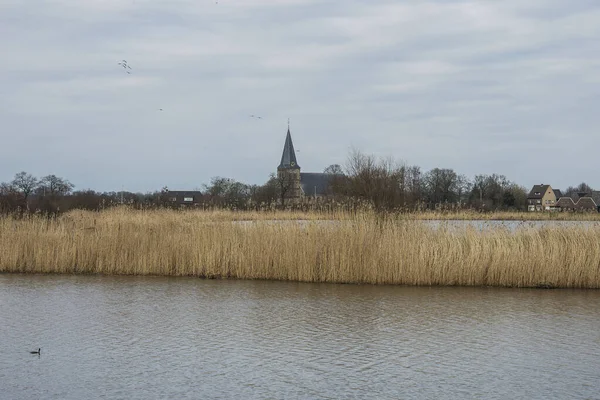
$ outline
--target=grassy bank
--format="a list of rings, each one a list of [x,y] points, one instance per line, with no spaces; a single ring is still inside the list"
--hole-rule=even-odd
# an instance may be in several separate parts
[[[600,228],[586,226],[518,230],[514,233],[500,227],[485,231],[429,228],[417,221],[390,219],[383,221],[368,213],[346,214],[325,218],[321,215],[300,218],[309,221],[302,224],[276,224],[264,223],[236,224],[227,222],[240,219],[240,213],[215,212],[133,211],[122,209],[99,212],[73,212],[54,220],[35,217],[19,220],[8,217],[0,218],[0,272],[130,274],[265,279],[322,282],[424,285],[478,285],[526,287],[542,286],[586,288],[600,288]],[[311,219],[338,219],[338,223],[309,222]]]

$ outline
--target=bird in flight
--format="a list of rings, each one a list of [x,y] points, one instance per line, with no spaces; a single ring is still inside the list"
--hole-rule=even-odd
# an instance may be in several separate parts
[[[131,72],[127,70],[129,69],[130,70],[132,69],[128,64],[126,60],[123,60],[117,63],[117,64],[123,67],[127,73],[127,74],[131,74]]]
[[[260,116],[250,115],[251,118],[264,119]]]
[[[159,108],[159,111],[163,111],[163,109],[161,108]]]

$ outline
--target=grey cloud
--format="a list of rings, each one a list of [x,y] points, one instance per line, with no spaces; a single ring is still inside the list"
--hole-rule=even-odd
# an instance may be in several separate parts
[[[196,1],[64,1],[38,2],[34,9],[14,0],[0,17],[0,51],[11,56],[0,65],[0,116],[4,124],[0,154],[0,180],[6,180],[22,168],[36,174],[56,173],[68,177],[81,188],[151,190],[166,185],[183,189],[197,187],[216,174],[260,184],[276,167],[284,141],[287,117],[292,117],[292,133],[303,170],[317,172],[333,162],[343,162],[351,145],[382,156],[391,155],[426,168],[449,167],[468,175],[497,172],[527,186],[542,181],[561,187],[583,181],[600,188],[591,166],[600,140],[596,138],[599,58],[600,6],[589,0],[570,1],[546,0],[488,2],[452,1],[366,2],[239,0],[201,3]],[[538,167],[541,155],[559,162],[575,158],[581,160],[570,170],[547,171]],[[135,70],[128,76],[115,63],[125,57]],[[265,115],[263,122],[247,118],[249,114]]]

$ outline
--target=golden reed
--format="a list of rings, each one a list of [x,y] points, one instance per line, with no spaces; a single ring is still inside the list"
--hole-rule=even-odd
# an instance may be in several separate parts
[[[524,228],[513,231],[500,227],[480,231],[476,229],[432,228],[420,221],[384,218],[368,212],[325,215],[282,214],[284,220],[273,221],[279,214],[263,215],[249,213],[186,211],[137,211],[125,209],[114,209],[101,212],[71,212],[55,220],[32,216],[24,219],[0,217],[0,272],[162,275],[221,278],[288,280],[292,281],[383,284],[586,288],[600,288],[600,227],[592,225],[569,227]],[[234,221],[251,218],[256,221]]]

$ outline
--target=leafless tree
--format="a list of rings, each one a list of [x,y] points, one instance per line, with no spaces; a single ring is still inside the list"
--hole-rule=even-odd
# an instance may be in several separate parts
[[[20,200],[21,196],[14,186],[9,183],[2,183],[0,186],[0,212],[12,212],[17,209],[21,205]]]
[[[250,188],[252,202],[256,207],[265,206],[269,208],[275,203],[279,197],[278,194],[278,182],[277,177],[273,174],[271,174],[269,180],[265,184],[261,185],[255,185]]]
[[[415,208],[419,208],[421,206],[423,189],[422,176],[421,170],[419,166],[411,166],[406,169],[406,175],[405,179],[407,188],[406,190],[407,196],[406,202],[408,206]]]
[[[473,184],[469,180],[465,175],[461,174],[457,176],[457,185],[458,205],[460,206],[468,200],[468,196]]]
[[[23,171],[16,174],[13,180],[10,184],[14,188],[23,196],[23,200],[25,204],[27,209],[29,209],[28,197],[35,191],[39,184],[39,180],[32,175]]]
[[[580,198],[579,193],[584,193],[590,196],[593,191],[593,190],[589,185],[584,182],[583,182],[578,185],[574,187],[573,186],[569,186],[565,191],[563,194],[566,197],[570,197],[574,199],[576,201]]]
[[[378,209],[389,209],[403,205],[405,203],[406,171],[406,166],[390,157],[390,158],[377,159],[374,155],[366,155],[357,150],[352,150],[349,155],[346,165],[346,185],[345,190],[347,196],[365,200],[369,202]]]
[[[48,175],[39,180],[38,192],[45,196],[51,196],[51,197],[68,195],[74,189],[74,185],[67,180],[56,176],[57,175]]]
[[[424,184],[425,196],[429,204],[435,206],[443,204],[452,204],[458,202],[459,195],[458,194],[459,189],[458,184],[458,175],[451,169],[445,169],[435,168],[425,174],[423,178]]]
[[[474,179],[471,195],[471,199],[472,203],[480,207],[488,209],[495,209],[503,206],[504,202],[505,202],[504,193],[511,183],[504,175],[493,174],[491,175],[476,175]]]
[[[324,169],[323,173],[331,175],[344,175],[344,173],[342,167],[338,164],[332,164]]]
[[[250,199],[250,193],[249,186],[230,178],[218,177],[212,177],[210,185],[204,185],[204,191],[209,198],[212,204],[233,207],[237,209],[242,209],[246,208]]]
[[[289,173],[285,171],[278,174],[276,178],[277,186],[277,191],[279,196],[281,207],[285,207],[286,200],[294,189],[295,180],[293,176]]]

